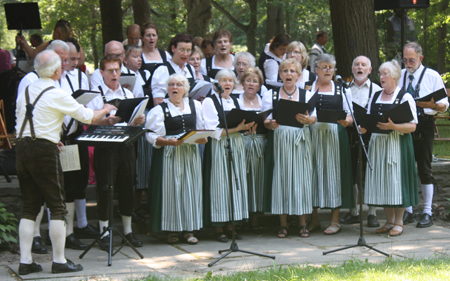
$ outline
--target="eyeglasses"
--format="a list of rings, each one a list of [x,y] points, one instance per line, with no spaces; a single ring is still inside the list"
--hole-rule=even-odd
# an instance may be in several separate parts
[[[415,64],[416,60],[417,59],[407,59],[403,58],[402,61],[405,65],[409,63],[410,64]]]
[[[381,77],[385,77],[390,76],[390,73],[385,73],[387,72],[383,73],[378,73],[378,76]]]
[[[337,70],[337,68],[327,67],[316,67],[319,69],[325,72],[333,72]]]
[[[253,83],[254,84],[259,84],[259,81],[256,79],[246,79],[245,78],[244,83],[249,84]]]
[[[183,87],[184,85],[181,83],[169,83],[168,86],[171,87],[175,87],[175,86],[179,88]]]
[[[250,65],[248,63],[242,62],[238,62],[237,64],[236,62],[236,67],[242,67],[240,66],[244,67],[248,67]]]
[[[292,69],[284,69],[281,71],[285,74],[292,73],[290,74],[297,73],[297,71]]]
[[[192,49],[179,49],[177,50],[181,53],[188,54],[192,53]]]
[[[121,69],[119,68],[115,69],[106,69],[105,71],[109,73],[109,74],[113,74],[114,72],[119,74],[121,73]]]

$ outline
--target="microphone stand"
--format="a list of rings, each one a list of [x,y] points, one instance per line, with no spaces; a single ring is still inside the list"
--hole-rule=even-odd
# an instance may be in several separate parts
[[[244,250],[240,250],[235,239],[235,224],[234,213],[235,215],[234,206],[232,179],[233,174],[234,176],[236,185],[236,189],[239,190],[239,184],[238,179],[236,175],[235,164],[232,151],[230,138],[223,105],[222,97],[223,89],[217,83],[217,85],[221,108],[222,108],[222,115],[224,122],[224,128],[226,132],[227,140],[227,144],[225,147],[228,152],[228,174],[229,186],[231,202],[231,208],[230,212],[231,216],[232,234],[232,241],[229,249],[221,250],[217,251],[220,254],[227,252],[214,261],[208,264],[208,267],[212,267],[213,265],[233,252],[241,252],[254,255],[275,259],[275,256],[267,255],[259,253]]]
[[[362,206],[363,204],[362,181],[363,183],[362,176],[362,150],[364,150],[365,155],[367,159],[367,162],[371,170],[373,168],[370,160],[362,138],[362,134],[358,127],[357,121],[355,118],[353,111],[350,110],[352,116],[354,121],[354,125],[357,131],[359,139],[359,147],[358,151],[359,161],[359,196],[360,206],[359,210],[360,222],[360,236],[358,240],[357,244],[323,252],[323,255],[327,255],[327,254],[344,250],[356,247],[366,247],[390,258],[390,255],[375,248],[367,244],[364,237],[363,232]],[[344,83],[343,84],[343,92],[349,109],[351,108],[350,103],[347,98],[346,93],[346,89],[349,86]]]

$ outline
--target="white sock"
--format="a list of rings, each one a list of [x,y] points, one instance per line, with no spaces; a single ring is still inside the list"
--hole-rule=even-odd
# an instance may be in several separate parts
[[[40,238],[40,225],[43,217],[44,211],[44,206],[41,206],[41,209],[37,216],[35,220],[35,225],[34,223],[33,230],[34,232],[33,237],[39,236]]]
[[[368,215],[372,215],[376,216],[376,210],[375,206],[369,206]]]
[[[432,204],[434,188],[433,184],[421,184],[422,196],[423,194],[424,202],[424,206],[423,213],[429,214],[431,217],[432,213]]]
[[[104,228],[104,227],[108,227],[109,226],[108,219],[107,221],[103,221],[99,220],[100,235],[102,232],[103,234]],[[108,236],[109,236],[109,232],[106,232],[101,238]]]
[[[47,212],[47,216],[48,222],[50,222],[51,218],[51,214],[50,209],[46,207]],[[48,230],[50,228],[50,224],[48,223]]]
[[[413,213],[413,211],[412,206],[408,206],[410,207],[406,207],[405,210],[407,212],[411,214]]]
[[[351,215],[356,216],[360,215],[359,214],[358,209],[358,185],[356,184],[353,185],[354,198],[354,202],[356,207],[350,209]]]
[[[49,226],[50,224],[49,234],[52,242],[53,258],[53,262],[65,264],[67,261],[65,258],[64,250],[65,248],[65,240],[66,236],[65,233],[66,231],[65,222],[61,220],[50,220]]]
[[[88,222],[87,223],[86,210],[86,199],[76,199],[75,202],[75,207],[77,219],[77,227],[79,228],[83,228],[87,226]]]
[[[66,203],[66,209],[68,212],[66,218],[67,222],[66,229],[66,237],[73,233],[73,223],[75,211],[75,203],[71,202],[70,203]]]
[[[35,221],[27,219],[21,219],[19,225],[19,234],[20,256],[20,263],[27,264],[31,264],[33,261],[31,252],[35,226]]]
[[[132,217],[130,216],[124,216],[122,215],[123,230],[123,234],[126,235],[132,232],[132,226],[131,228],[132,221]]]

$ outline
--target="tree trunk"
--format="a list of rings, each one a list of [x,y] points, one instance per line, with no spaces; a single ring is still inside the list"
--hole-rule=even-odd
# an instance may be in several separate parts
[[[338,72],[342,77],[349,78],[352,74],[351,70],[353,59],[357,56],[364,55],[370,58],[373,67],[372,76],[378,73],[379,63],[378,37],[376,25],[374,6],[374,0],[329,0],[332,26],[334,43]]]
[[[116,40],[121,42],[123,41],[122,24],[122,19],[121,0],[100,0],[101,18],[102,28],[102,32],[103,46],[107,43],[112,40]]]
[[[266,36],[266,42],[268,42],[275,36],[282,33],[285,33],[283,11],[284,13],[283,2],[280,0],[267,0],[267,18],[266,25],[267,23]]]
[[[446,72],[446,46],[447,28],[447,24],[443,21],[440,26],[437,28],[438,32],[438,46],[437,71],[441,74]],[[440,11],[444,12],[449,6],[449,1],[447,0],[446,1],[442,1],[440,5]]]
[[[145,23],[151,21],[151,12],[150,5],[148,0],[133,0],[132,2],[133,12],[134,22],[140,26],[141,26]]]
[[[187,11],[187,33],[191,34],[193,37],[198,36],[203,36],[207,34],[209,23],[212,19],[212,15],[211,0],[183,0],[185,7]]]
[[[90,41],[94,63],[95,69],[97,69],[99,65],[99,55],[97,49],[97,43],[96,39],[97,33],[97,26],[95,22],[92,26],[91,31]],[[92,14],[94,17],[95,19],[95,10],[92,10]]]

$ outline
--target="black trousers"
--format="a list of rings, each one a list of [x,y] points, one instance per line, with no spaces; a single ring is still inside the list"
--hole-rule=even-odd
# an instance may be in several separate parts
[[[359,176],[358,172],[359,166],[358,162],[359,156],[359,143],[360,141],[355,127],[350,126],[346,128],[347,130],[348,136],[350,144],[351,156],[352,170],[353,180],[353,184],[359,184]],[[371,135],[370,133],[365,133],[367,134],[362,135],[362,138],[367,151],[368,151],[368,148]],[[367,159],[363,150],[362,152],[362,165],[363,181],[363,185],[364,183],[365,170]]]
[[[413,142],[415,157],[417,164],[418,174],[422,185],[423,184],[432,184],[434,179],[432,175],[432,171],[431,167],[433,146],[434,138],[434,117],[430,115],[426,115],[420,116],[418,118],[419,123],[417,125],[416,130],[413,134]]]
[[[94,166],[97,183],[97,193],[98,197],[97,210],[99,220],[105,221],[109,219],[108,208],[108,200],[110,183],[111,155],[113,155],[113,187],[118,193],[120,214],[126,216],[131,216],[134,203],[134,190],[136,178],[136,158],[134,145],[131,146],[114,148],[102,148],[96,147],[94,153]]]
[[[16,142],[16,162],[17,174],[21,191],[23,204],[22,218],[34,221],[40,211],[42,204],[42,196],[51,212],[51,220],[64,220],[67,213],[65,206],[65,196],[63,174],[60,162],[59,150],[56,144],[45,139],[37,139],[33,140],[28,136]]]
[[[81,169],[76,171],[64,172],[64,184],[66,195],[66,202],[72,203],[77,199],[85,199],[86,197],[85,192],[88,184],[89,176],[89,155],[87,146],[78,144],[78,149]],[[68,144],[76,143],[77,142],[72,141],[65,143]]]

